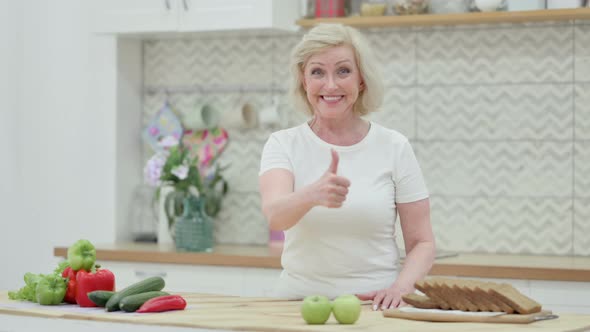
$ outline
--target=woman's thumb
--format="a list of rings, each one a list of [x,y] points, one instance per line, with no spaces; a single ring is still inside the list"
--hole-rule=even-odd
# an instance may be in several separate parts
[[[339,156],[337,152],[333,149],[331,149],[331,154],[332,158],[331,159],[331,163],[329,167],[328,172],[335,174],[337,174],[337,170],[339,161]]]

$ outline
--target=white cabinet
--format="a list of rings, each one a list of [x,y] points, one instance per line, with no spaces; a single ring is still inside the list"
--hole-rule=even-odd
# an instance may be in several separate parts
[[[572,313],[590,313],[590,282],[574,282],[552,281],[531,280],[530,285],[531,297],[545,306],[555,312]]]
[[[179,5],[181,5],[178,0],[93,0],[92,18],[92,30],[96,32],[107,33],[133,33],[156,32],[171,32],[177,30],[178,24]]]
[[[129,262],[105,262],[104,267],[112,271],[115,275],[117,289],[119,290],[139,281],[152,276],[161,276],[165,281],[166,285],[164,290],[172,292],[181,292],[204,293],[251,297],[267,297],[272,296],[275,284],[281,271],[277,269],[235,267],[172,264],[139,263]]]
[[[269,0],[93,0],[93,31],[101,33],[116,33],[125,34],[171,32],[190,32],[236,30],[249,29],[280,29],[295,30],[295,20],[299,18],[299,1]]]

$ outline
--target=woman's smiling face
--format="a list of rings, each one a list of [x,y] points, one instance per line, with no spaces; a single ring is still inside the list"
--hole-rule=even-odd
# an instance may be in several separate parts
[[[320,53],[314,55],[309,58],[303,69],[303,85],[307,93],[307,98],[313,109],[314,114],[327,118],[334,118],[352,114],[354,105],[358,98],[360,92],[363,88],[363,84],[359,68],[357,66],[354,52],[350,46],[338,46],[336,47],[331,47]]]

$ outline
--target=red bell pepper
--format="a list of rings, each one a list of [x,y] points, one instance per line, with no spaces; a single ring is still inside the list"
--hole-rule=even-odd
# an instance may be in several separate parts
[[[100,269],[97,264],[95,271],[88,272],[84,270],[79,270],[76,276],[77,283],[76,286],[76,302],[82,307],[96,307],[96,304],[89,299],[87,293],[98,290],[111,291],[115,291],[115,277],[113,273],[106,269]]]
[[[178,295],[166,295],[150,299],[143,304],[136,312],[140,313],[153,312],[159,312],[175,310],[181,310],[185,309],[186,305],[186,300],[182,297]]]
[[[67,289],[64,298],[64,302],[74,304],[76,304],[76,282],[77,284],[76,277],[77,271],[73,271],[71,267],[69,266],[67,267],[66,267],[62,273],[62,277],[67,278],[68,278]]]

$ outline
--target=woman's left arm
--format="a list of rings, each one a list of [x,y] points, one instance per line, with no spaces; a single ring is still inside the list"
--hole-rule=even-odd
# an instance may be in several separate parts
[[[406,257],[401,271],[393,284],[389,288],[360,295],[356,295],[362,300],[373,300],[373,309],[377,310],[378,308],[385,309],[392,307],[396,307],[403,303],[402,296],[406,294],[414,292],[414,283],[424,278],[428,273],[433,265],[435,254],[435,244],[434,237],[430,220],[430,209],[429,198],[418,201],[409,203],[398,203],[397,208],[400,218],[400,222],[403,234],[406,253]]]

